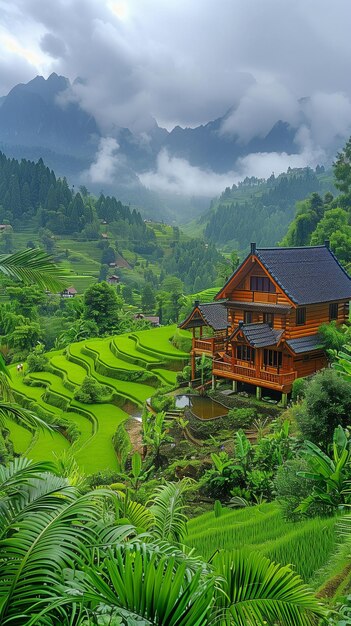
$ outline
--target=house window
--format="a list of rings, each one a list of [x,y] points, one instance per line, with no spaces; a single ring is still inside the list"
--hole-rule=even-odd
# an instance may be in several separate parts
[[[273,350],[265,349],[264,352],[264,365],[277,368],[282,366],[282,352],[280,352]]]
[[[263,316],[263,323],[264,323],[268,324],[272,329],[274,326],[274,314],[272,313],[264,313]]]
[[[252,322],[252,312],[250,311],[244,311],[244,323],[247,324],[251,324]]]
[[[239,345],[236,347],[236,351],[237,359],[254,363],[255,359],[255,350],[248,346],[244,345]]]
[[[251,276],[250,279],[250,291],[268,292],[275,293],[275,287],[268,277],[258,276]]]
[[[338,303],[331,303],[329,306],[329,320],[337,320],[338,318]]]
[[[296,325],[304,325],[306,322],[306,307],[301,307],[296,310]]]

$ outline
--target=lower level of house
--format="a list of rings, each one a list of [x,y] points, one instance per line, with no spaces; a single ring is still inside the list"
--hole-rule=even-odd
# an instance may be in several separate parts
[[[218,320],[218,306],[210,305],[200,305],[199,311],[205,310],[208,318],[216,310],[217,316],[215,322],[212,318],[211,323],[198,317],[187,319],[181,326],[192,331],[191,370],[192,381],[196,380],[196,361],[204,355],[212,359],[212,384],[215,385],[217,379],[225,379],[232,382],[234,390],[239,382],[256,387],[257,398],[261,396],[264,389],[280,392],[284,404],[290,392],[295,379],[308,376],[327,366],[327,359],[318,334],[306,335],[291,340],[286,337],[283,329],[274,329],[270,323],[248,323],[240,322],[236,328],[223,328],[224,324],[223,320]],[[218,327],[214,328],[216,322]]]
[[[212,384],[214,385],[217,379],[226,379],[233,382],[233,389],[236,390],[238,382],[256,386],[257,397],[261,397],[263,389],[269,389],[281,392],[284,396],[282,401],[286,401],[286,396],[291,392],[293,383],[296,378],[308,376],[327,366],[327,360],[324,352],[318,349],[305,353],[293,355],[286,346],[279,350],[267,348],[253,348],[244,344],[229,345],[226,351],[216,349],[221,347],[218,340],[211,338],[209,339],[193,340],[193,348],[191,352],[191,361],[192,379],[196,379],[196,360],[203,354],[213,359],[212,366]]]

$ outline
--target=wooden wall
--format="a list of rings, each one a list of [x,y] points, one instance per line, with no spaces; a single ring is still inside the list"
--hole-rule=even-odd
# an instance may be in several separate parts
[[[297,372],[297,377],[305,377],[314,373],[323,368],[327,367],[327,360],[326,356],[322,353],[317,353],[316,352],[314,356],[312,352],[306,355],[295,356],[293,363],[294,370],[298,371]]]
[[[322,304],[306,305],[306,322],[302,325],[296,325],[296,311],[292,310],[290,314],[287,318],[286,331],[285,335],[287,339],[303,337],[317,333],[320,325],[324,323],[329,323],[329,303],[320,303]],[[338,323],[343,323],[347,321],[348,311],[348,301],[339,303],[338,312]]]

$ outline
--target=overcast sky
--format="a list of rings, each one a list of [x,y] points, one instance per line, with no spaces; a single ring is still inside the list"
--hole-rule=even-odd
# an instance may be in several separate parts
[[[0,95],[4,95],[15,83],[28,81],[37,74],[47,76],[54,71],[73,80],[78,76],[84,81],[74,86],[69,96],[78,100],[83,108],[94,115],[107,136],[112,124],[127,126],[136,131],[147,130],[151,116],[169,129],[175,125],[194,126],[219,117],[233,106],[233,111],[222,127],[222,133],[237,133],[244,143],[254,135],[265,135],[277,119],[283,119],[300,128],[301,152],[323,150],[337,137],[347,137],[351,129],[351,89],[350,70],[351,48],[351,1],[346,0],[0,0]],[[306,135],[304,120],[308,120],[309,131]]]

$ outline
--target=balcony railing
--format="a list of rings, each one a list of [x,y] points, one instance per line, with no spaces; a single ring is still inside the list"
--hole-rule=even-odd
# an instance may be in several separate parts
[[[221,360],[218,360],[213,362],[213,373],[215,374],[230,378],[240,377],[242,379],[247,379],[247,382],[261,383],[264,382],[281,387],[291,384],[295,379],[297,375],[296,371],[290,372],[280,372],[275,373],[262,370],[257,371],[256,368],[225,362]]]
[[[201,339],[193,339],[193,349],[208,353],[212,355],[217,351],[224,349],[224,339],[212,337],[213,338]]]

